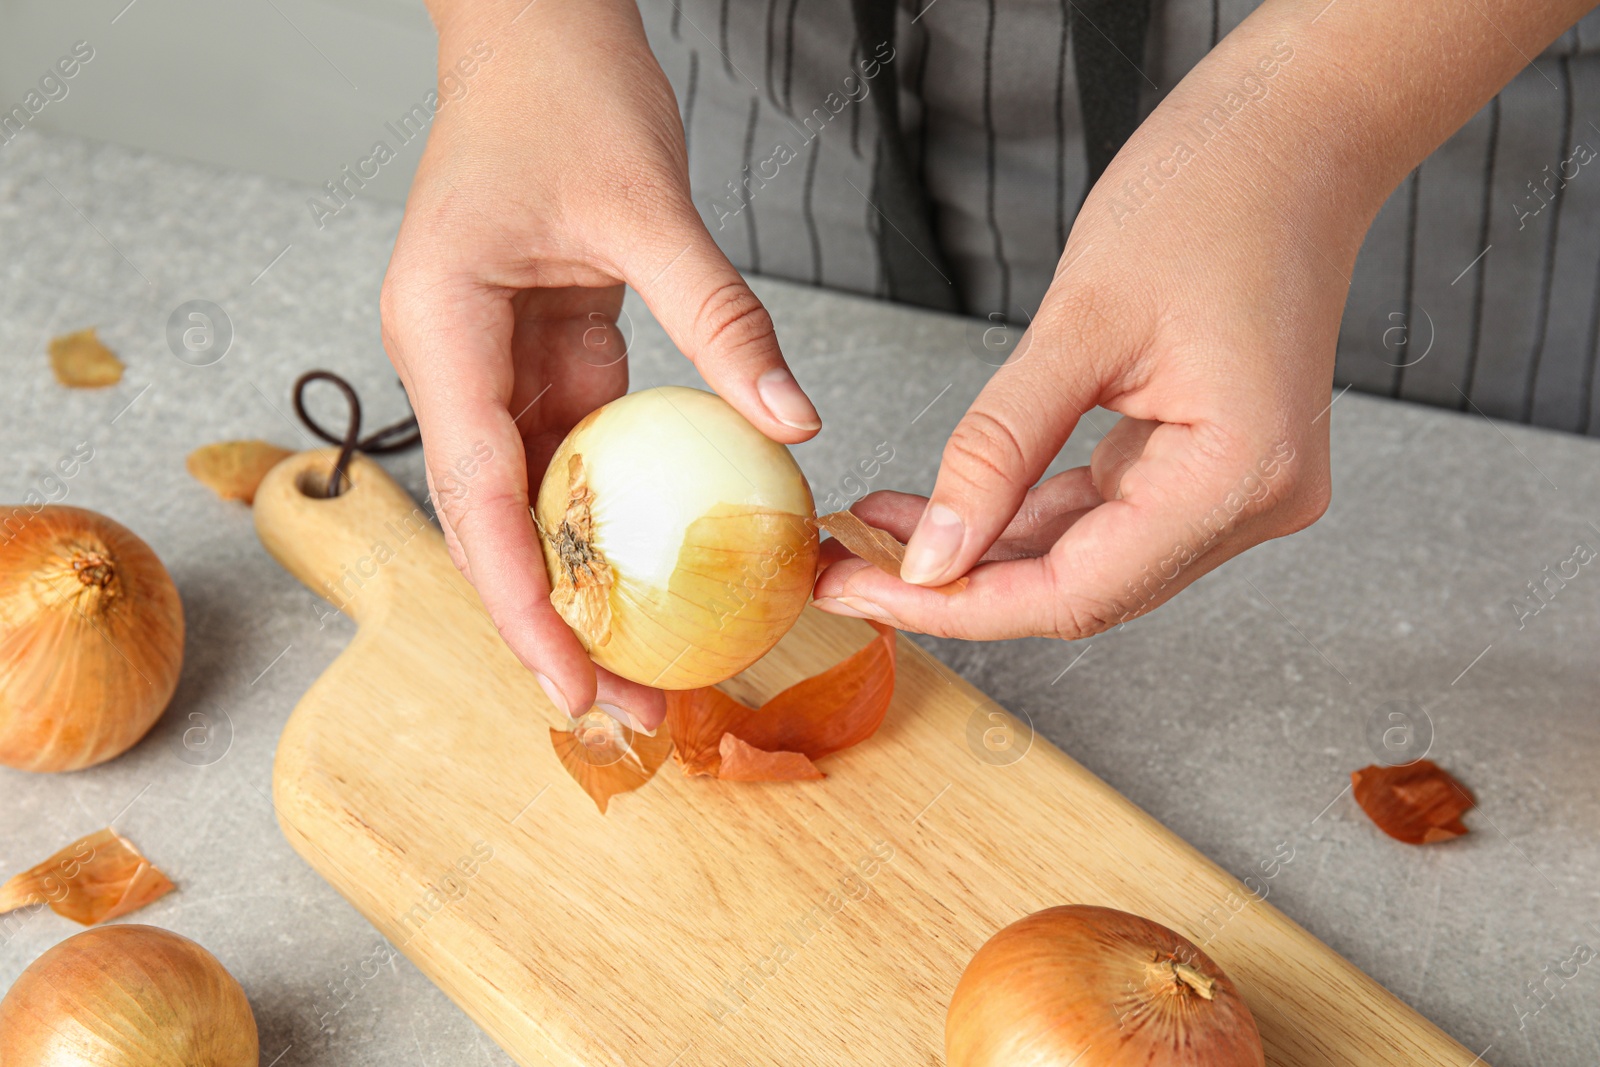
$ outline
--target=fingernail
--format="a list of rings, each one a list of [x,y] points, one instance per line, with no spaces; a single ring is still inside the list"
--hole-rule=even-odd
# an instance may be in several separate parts
[[[914,584],[925,584],[941,576],[950,565],[962,543],[964,531],[960,517],[950,508],[940,503],[932,503],[925,511],[908,545],[900,570],[902,580]]]
[[[559,712],[570,717],[570,707],[564,696],[551,680],[541,673],[535,672],[536,681],[547,697]]]
[[[842,616],[865,619],[869,617],[857,609],[847,604],[843,603],[841,598],[825,598],[816,598],[812,605],[820,610]]]
[[[769,412],[779,421],[792,428],[804,430],[815,430],[821,428],[821,421],[812,405],[790,372],[786,368],[778,367],[770,370],[761,375],[756,382],[758,393]]]
[[[858,613],[861,618],[871,619],[888,624],[893,624],[893,618],[877,604],[865,598],[852,595],[844,595],[837,598],[842,605]]]
[[[655,731],[646,729],[628,710],[616,705],[597,701],[595,707],[617,720],[627,725],[636,732],[641,733],[651,737],[655,737]]]

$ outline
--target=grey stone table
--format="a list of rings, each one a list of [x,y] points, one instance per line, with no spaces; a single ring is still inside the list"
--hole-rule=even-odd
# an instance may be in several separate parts
[[[1578,943],[1600,944],[1599,662],[1600,564],[1588,564],[1533,615],[1527,586],[1600,535],[1600,443],[1348,395],[1331,407],[1335,502],[1319,525],[1228,563],[1164,609],[1121,630],[1073,645],[1039,639],[984,645],[926,639],[928,648],[1196,846],[1241,877],[1280,849],[1293,858],[1270,883],[1270,900],[1491,1063],[1529,1067],[1600,1061],[1600,968],[1550,979]],[[113,515],[147,539],[173,571],[190,629],[182,682],[164,720],[127,756],[83,773],[47,777],[0,770],[0,872],[28,867],[79,835],[113,822],[176,879],[180,889],[134,917],[190,935],[214,951],[246,987],[260,1023],[264,1065],[505,1064],[508,1058],[404,959],[351,983],[355,996],[336,1000],[329,988],[362,971],[382,937],[294,854],[279,833],[268,797],[274,744],[292,707],[353,633],[262,551],[244,506],[220,502],[184,474],[184,454],[202,442],[257,435],[299,448],[308,441],[290,417],[289,385],[304,368],[331,367],[357,383],[376,426],[406,410],[377,338],[376,296],[400,213],[359,200],[318,231],[303,206],[309,189],[31,133],[0,150],[0,501],[37,491]],[[847,475],[883,442],[894,452],[871,487],[928,488],[944,438],[989,374],[978,324],[775,283],[761,283],[790,359],[827,420],[819,439],[796,450],[818,494],[860,492]],[[1432,754],[1478,793],[1469,837],[1443,846],[1413,849],[1382,837],[1350,799],[1347,773],[1374,760],[1371,725],[1399,707],[1431,738]],[[67,391],[53,382],[44,353],[48,337],[92,323],[128,365],[122,384],[103,391]],[[75,926],[45,910],[0,926],[0,988]],[[194,298],[220,304],[232,325],[228,348],[175,356],[166,336],[172,310]],[[639,385],[695,380],[638,303],[630,301],[634,378]],[[1111,416],[1094,412],[1058,462],[1082,464]],[[86,442],[94,455],[71,480],[49,481],[55,462]],[[423,490],[415,453],[384,461],[415,494]]]

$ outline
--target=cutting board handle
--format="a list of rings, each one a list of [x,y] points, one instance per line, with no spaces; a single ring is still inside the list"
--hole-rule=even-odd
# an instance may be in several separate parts
[[[448,564],[448,556],[429,543],[443,541],[427,512],[376,463],[357,452],[346,465],[350,483],[338,497],[321,496],[338,452],[332,448],[297,453],[276,464],[258,487],[253,506],[257,534],[269,553],[304,584],[357,622],[385,606],[418,570],[437,571]]]

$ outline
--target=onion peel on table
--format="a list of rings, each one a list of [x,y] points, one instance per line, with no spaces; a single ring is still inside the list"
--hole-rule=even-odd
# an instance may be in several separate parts
[[[124,365],[111,350],[100,341],[95,327],[88,328],[52,338],[49,342],[48,349],[53,372],[59,383],[70,388],[101,388],[119,383],[123,375]]]
[[[223,500],[238,500],[250,505],[262,480],[276,464],[294,453],[264,440],[234,440],[204,445],[191,452],[186,459],[186,467],[191,476],[212,490]]]
[[[1459,817],[1476,805],[1475,796],[1452,776],[1430,760],[1425,759],[1399,766],[1372,765],[1351,773],[1354,798],[1372,821],[1388,835],[1408,844],[1418,845],[1450,840],[1469,832]]]
[[[149,863],[130,841],[108,828],[82,837],[39,864],[0,885],[0,914],[24,907],[48,904],[56,913],[88,926],[127,914],[171,892],[176,886],[159,870]]]
[[[755,709],[712,687],[667,692],[667,719],[654,737],[629,728],[597,709],[570,723],[567,730],[550,729],[552,742],[563,767],[605,813],[611,797],[646,785],[671,752],[686,775],[745,782],[818,780],[826,776],[812,762],[865,741],[877,731],[885,716],[894,691],[896,630],[883,624],[867,622],[876,632],[871,642],[831,668],[788,687]]]
[[[827,532],[847,550],[886,573],[898,578],[905,554],[905,545],[887,531],[869,525],[852,512],[845,510],[822,515],[816,520],[819,527]],[[969,583],[964,576],[932,589],[947,596],[960,591]]]

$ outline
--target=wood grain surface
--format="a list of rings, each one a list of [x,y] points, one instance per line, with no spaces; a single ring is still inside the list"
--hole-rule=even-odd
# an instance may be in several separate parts
[[[502,641],[421,508],[372,461],[354,458],[349,491],[334,500],[309,497],[301,487],[325,476],[331,452],[294,455],[271,471],[255,498],[255,524],[265,546],[288,570],[359,623],[355,640],[300,701],[279,743],[273,789],[281,826],[296,850],[521,1064],[650,1067],[941,1064],[944,1009],[966,960],[997,929],[1043,906],[1080,901],[1148,915],[1199,942],[1243,989],[1263,1034],[1269,1064],[1308,1067],[1468,1066],[1481,1061],[1117,793],[903,637],[896,697],[881,732],[861,746],[823,761],[822,783],[747,784],[685,778],[670,764],[643,790],[616,798],[604,817],[556,762],[547,727],[564,723]],[[871,638],[866,625],[810,610],[776,650],[726,687],[740,698],[758,700],[838,660]]]

